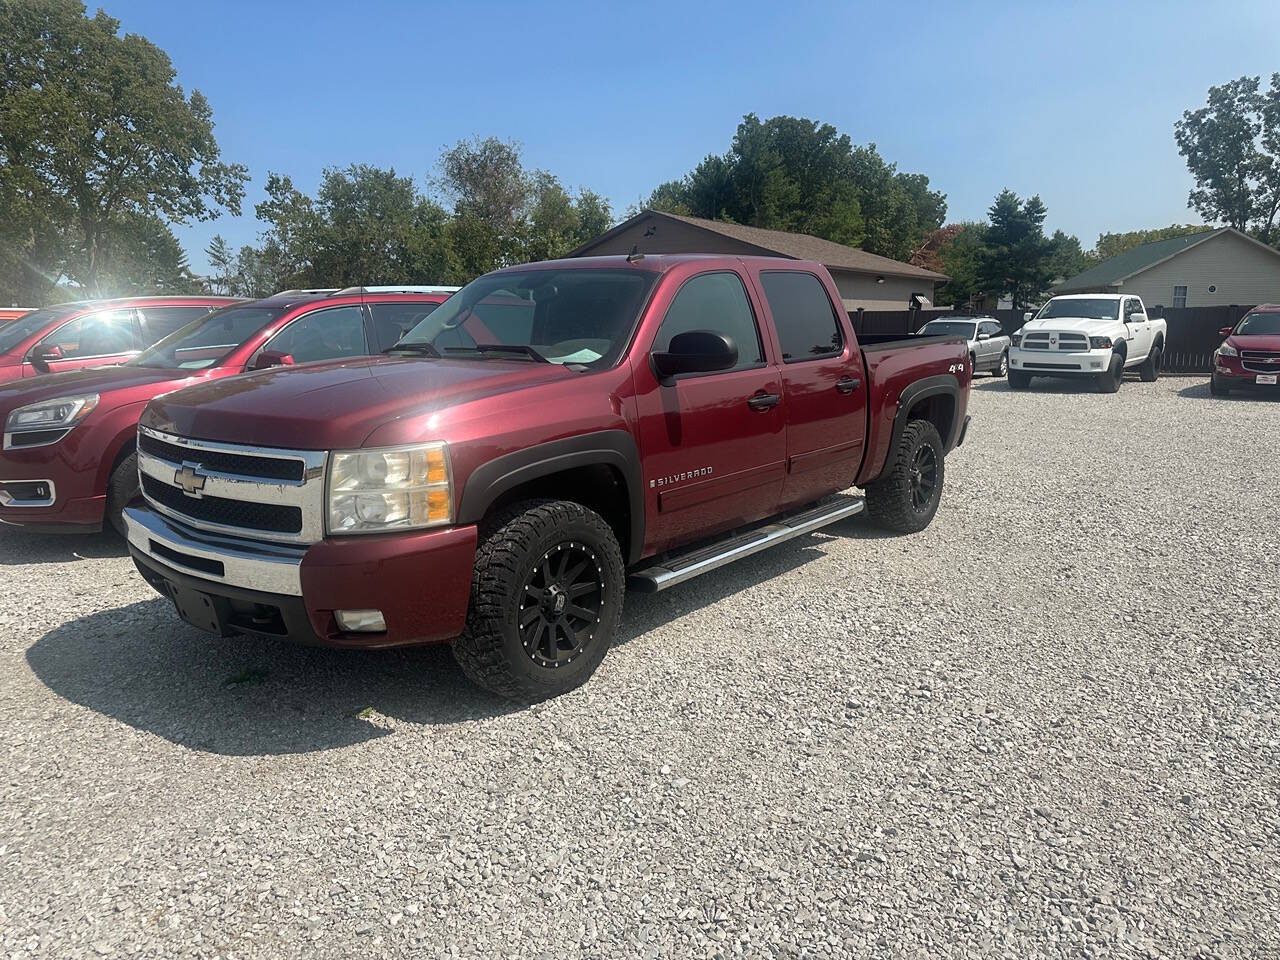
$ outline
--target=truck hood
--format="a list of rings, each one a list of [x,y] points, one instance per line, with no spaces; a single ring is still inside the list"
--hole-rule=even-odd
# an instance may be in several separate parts
[[[190,376],[189,371],[159,370],[133,366],[108,366],[46,375],[0,383],[0,411],[6,413],[18,407],[55,398],[91,394],[100,395],[100,406],[109,405],[111,393],[151,385],[164,386],[172,382],[180,382]],[[147,398],[130,395],[129,400],[134,401]],[[4,376],[0,370],[0,382]]]
[[[1022,333],[1027,333],[1039,331],[1074,331],[1095,334],[1117,329],[1125,326],[1118,320],[1105,320],[1094,318],[1079,318],[1064,317],[1034,320],[1028,321],[1022,328]]]
[[[152,428],[191,438],[268,447],[317,450],[358,449],[375,429],[396,420],[420,416],[483,397],[581,376],[559,365],[497,359],[472,360],[372,357],[285,367],[199,384],[156,399],[148,407],[141,422]]]

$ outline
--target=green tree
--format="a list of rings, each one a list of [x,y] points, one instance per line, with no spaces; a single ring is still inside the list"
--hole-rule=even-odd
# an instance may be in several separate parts
[[[1096,260],[1084,251],[1078,238],[1057,229],[1049,240],[1048,268],[1054,282],[1072,277],[1082,272]]]
[[[209,284],[215,293],[228,296],[235,288],[237,264],[235,255],[220,233],[215,235],[205,250],[212,271],[208,279]]]
[[[77,0],[5,0],[0,5],[0,186],[5,245],[16,245],[2,265],[6,271],[0,286],[30,300],[43,299],[64,275],[96,295],[107,290],[104,268],[124,258],[113,245],[128,244],[143,222],[182,223],[213,218],[222,208],[238,214],[247,176],[244,166],[222,163],[208,103],[198,90],[185,95],[166,53],[135,34],[119,35],[120,22],[99,11],[91,19]]]
[[[975,298],[982,293],[979,283],[979,271],[985,249],[986,223],[962,222],[940,228],[932,233],[926,242],[910,259],[913,264],[946,274],[950,279],[937,288],[938,303],[955,305],[962,308],[972,307]]]
[[[1260,91],[1261,78],[1246,76],[1209,89],[1206,106],[1186,111],[1175,125],[1175,140],[1197,185],[1189,194],[1189,204],[1209,221],[1222,222],[1244,232],[1252,227],[1259,239],[1270,244],[1280,204],[1280,73],[1272,74],[1269,89]]]
[[[1110,258],[1140,245],[1170,238],[1201,233],[1214,228],[1204,225],[1183,225],[1173,224],[1168,227],[1119,233],[1109,232],[1100,234],[1093,252],[1096,261]]]
[[[996,198],[989,211],[989,225],[984,234],[984,247],[981,255],[977,278],[979,288],[989,296],[1010,298],[1015,308],[1023,308],[1041,299],[1055,278],[1052,258],[1055,251],[1053,242],[1043,234],[1043,224],[1048,212],[1037,194],[1024,202],[1011,190],[1005,189]]]

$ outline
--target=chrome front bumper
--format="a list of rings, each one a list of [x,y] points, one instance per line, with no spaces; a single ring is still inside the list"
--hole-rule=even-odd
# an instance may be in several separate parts
[[[146,507],[130,506],[124,512],[130,547],[156,562],[186,574],[229,586],[264,592],[298,597],[302,596],[301,565],[307,547],[261,542],[255,542],[198,531],[162,516]]]

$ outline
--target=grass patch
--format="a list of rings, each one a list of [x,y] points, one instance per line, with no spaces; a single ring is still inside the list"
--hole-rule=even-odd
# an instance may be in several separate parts
[[[364,707],[357,715],[359,719],[366,720],[371,719],[374,714],[374,709],[371,707]]]

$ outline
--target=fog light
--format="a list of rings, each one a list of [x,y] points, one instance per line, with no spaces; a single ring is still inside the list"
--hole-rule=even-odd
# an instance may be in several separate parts
[[[343,632],[377,633],[386,631],[385,619],[381,610],[374,609],[369,610],[341,610],[335,611],[335,617],[339,627]]]
[[[1102,369],[1102,363],[1099,359],[1094,361],[1091,361],[1091,365],[1093,369],[1098,369],[1098,370]]]

